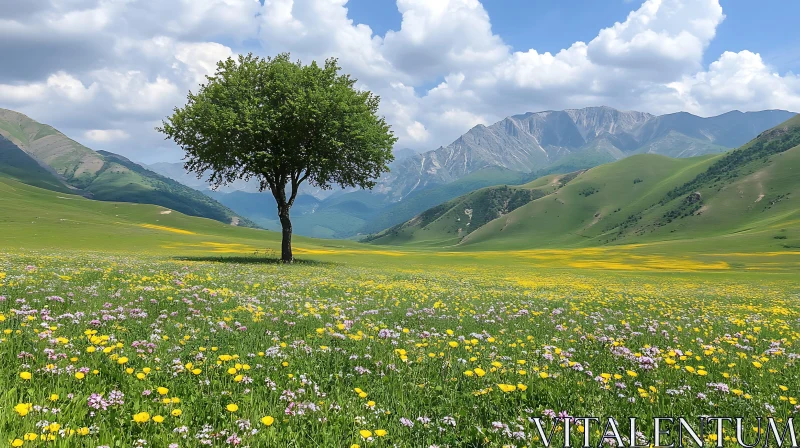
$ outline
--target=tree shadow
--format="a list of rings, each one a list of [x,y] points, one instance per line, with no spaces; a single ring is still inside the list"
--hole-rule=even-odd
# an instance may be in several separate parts
[[[173,260],[182,261],[205,262],[219,263],[238,264],[271,265],[269,264],[282,265],[295,265],[318,266],[332,266],[336,263],[316,260],[299,259],[295,258],[293,264],[287,264],[277,257],[255,256],[185,256],[183,257],[173,257]]]

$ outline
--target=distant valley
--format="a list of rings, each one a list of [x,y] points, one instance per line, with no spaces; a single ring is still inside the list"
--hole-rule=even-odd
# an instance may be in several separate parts
[[[376,233],[404,222],[430,208],[481,188],[498,185],[520,185],[545,175],[566,173],[593,167],[639,154],[652,154],[681,158],[722,153],[745,144],[760,133],[794,116],[792,112],[775,110],[745,113],[734,111],[716,117],[702,118],[685,112],[658,116],[642,112],[622,111],[607,107],[590,107],[582,109],[538,112],[512,116],[490,126],[476,126],[446,147],[418,154],[411,150],[396,151],[396,160],[391,165],[391,171],[382,177],[373,191],[323,191],[307,185],[302,188],[297,207],[292,212],[295,231],[302,235],[329,238],[353,238]],[[271,230],[279,229],[273,200],[268,193],[258,193],[254,185],[238,182],[217,192],[209,192],[205,182],[184,171],[181,163],[149,165],[152,170],[203,191],[236,212]],[[267,209],[258,211],[262,204]]]

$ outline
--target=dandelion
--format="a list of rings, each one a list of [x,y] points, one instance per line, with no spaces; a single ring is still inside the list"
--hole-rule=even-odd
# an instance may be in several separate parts
[[[139,423],[144,423],[149,421],[151,417],[149,413],[145,412],[139,412],[141,413],[134,414],[133,419],[134,422]]]

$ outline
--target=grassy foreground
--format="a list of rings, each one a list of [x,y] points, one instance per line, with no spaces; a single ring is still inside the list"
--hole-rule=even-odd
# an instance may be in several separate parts
[[[645,438],[653,416],[773,416],[784,420],[799,412],[800,286],[787,275],[696,273],[618,273],[612,277],[602,270],[531,269],[511,263],[501,271],[467,263],[406,264],[386,255],[381,267],[338,262],[294,265],[178,260],[163,256],[80,252],[10,251],[0,256],[0,361],[4,367],[0,379],[0,432],[12,446],[51,446],[62,447],[133,446],[320,446],[331,447],[526,446],[540,442],[531,418],[551,415],[641,417]],[[603,428],[583,428],[598,443]],[[751,444],[759,434],[748,426],[747,438]]]

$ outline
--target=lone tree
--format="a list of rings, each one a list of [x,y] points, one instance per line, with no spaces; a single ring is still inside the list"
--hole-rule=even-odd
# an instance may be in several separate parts
[[[323,67],[314,62],[309,65],[291,61],[289,53],[263,59],[251,54],[219,62],[214,76],[209,76],[196,94],[190,92],[186,106],[175,110],[157,130],[176,142],[185,152],[185,169],[205,178],[216,188],[239,179],[258,179],[261,191],[269,190],[275,198],[282,229],[282,261],[293,262],[290,210],[303,181],[326,190],[333,186],[371,188],[393,159],[391,148],[397,140],[383,117],[377,115],[380,99],[370,92],[354,89],[356,80],[340,72],[336,59],[327,59]]]

